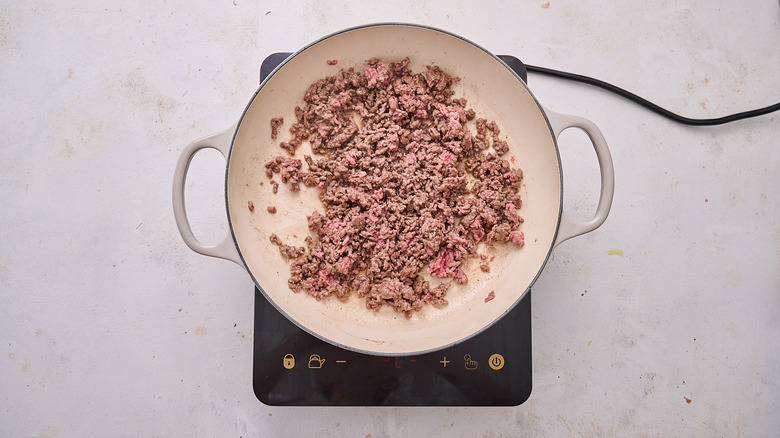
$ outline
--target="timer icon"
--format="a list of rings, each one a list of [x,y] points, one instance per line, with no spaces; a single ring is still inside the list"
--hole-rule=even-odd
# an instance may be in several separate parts
[[[498,354],[495,354],[491,355],[488,361],[489,366],[494,370],[500,370],[504,365],[505,361],[502,355]]]

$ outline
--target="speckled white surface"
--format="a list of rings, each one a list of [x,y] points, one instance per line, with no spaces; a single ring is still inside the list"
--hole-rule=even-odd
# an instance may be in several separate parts
[[[378,21],[405,21],[436,26],[465,36],[496,53],[514,54],[525,62],[600,77],[690,117],[712,117],[780,102],[780,6],[773,0],[747,2],[674,0],[644,2],[551,0],[479,2],[411,1],[160,1],[4,2],[0,9],[0,98],[3,103],[0,139],[0,436],[445,436],[780,436],[780,239],[780,114],[713,128],[681,127],[600,90],[532,75],[528,80],[538,99],[550,109],[588,117],[600,127],[610,144],[616,171],[616,195],[611,215],[602,229],[559,246],[533,291],[534,390],[529,401],[517,408],[384,409],[376,408],[272,408],[258,403],[251,389],[253,294],[249,276],[233,263],[198,256],[183,245],[172,219],[170,185],[178,153],[189,140],[221,130],[236,121],[257,85],[259,63],[271,52],[295,50],[320,36],[350,26]],[[222,158],[212,150],[194,158],[187,189],[188,205],[197,236],[214,242],[227,231],[222,198]],[[582,218],[595,207],[598,177],[595,158],[582,133],[566,132],[562,139],[567,208]]]

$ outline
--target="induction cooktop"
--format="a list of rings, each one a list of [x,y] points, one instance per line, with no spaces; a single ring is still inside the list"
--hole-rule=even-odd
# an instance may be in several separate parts
[[[531,293],[530,289],[515,307],[489,328],[465,341],[441,350],[414,356],[389,357],[364,354],[341,348],[317,338],[291,322],[272,305],[260,289],[256,287],[253,370],[253,388],[258,399],[265,404],[277,406],[518,406],[529,398],[532,388],[531,333]],[[263,61],[260,72],[260,82],[292,54],[275,52]],[[520,60],[511,56],[498,56],[526,82],[526,68]]]

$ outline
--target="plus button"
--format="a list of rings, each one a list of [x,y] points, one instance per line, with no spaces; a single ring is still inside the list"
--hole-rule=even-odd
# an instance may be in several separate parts
[[[442,363],[443,367],[446,367],[448,363],[452,362],[448,360],[447,359],[445,355],[443,358],[444,359],[438,362]]]

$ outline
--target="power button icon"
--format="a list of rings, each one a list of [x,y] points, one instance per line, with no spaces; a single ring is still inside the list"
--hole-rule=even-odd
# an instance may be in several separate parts
[[[488,362],[489,366],[494,370],[498,370],[502,369],[505,363],[505,361],[502,355],[496,353],[490,356]]]

